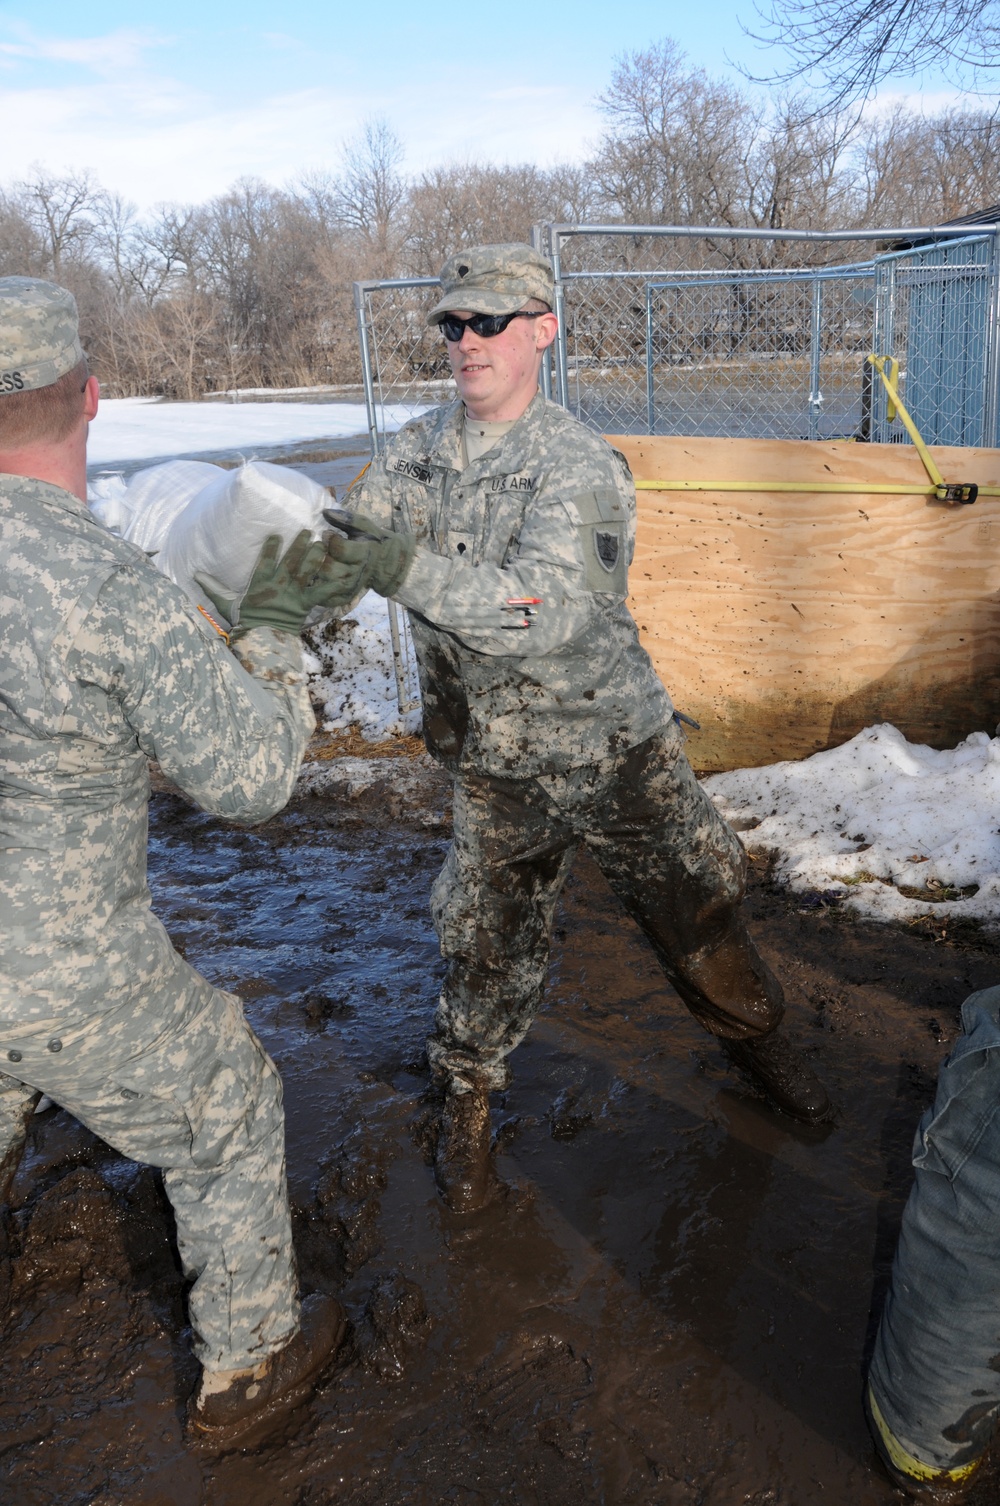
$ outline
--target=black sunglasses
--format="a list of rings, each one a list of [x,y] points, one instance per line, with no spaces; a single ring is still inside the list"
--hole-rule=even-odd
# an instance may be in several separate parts
[[[466,319],[462,319],[450,314],[445,315],[439,322],[439,326],[446,340],[453,344],[461,341],[468,326],[474,333],[483,338],[492,338],[503,332],[515,318],[522,317],[532,319],[542,316],[545,310],[533,311],[519,310],[506,314],[497,314],[477,313]]]

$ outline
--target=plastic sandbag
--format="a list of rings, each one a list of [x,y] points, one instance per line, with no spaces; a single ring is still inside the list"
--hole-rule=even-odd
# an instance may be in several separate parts
[[[104,528],[123,537],[132,519],[133,513],[128,501],[126,483],[119,473],[101,476],[88,483],[87,494],[87,504],[92,515]]]
[[[306,529],[317,539],[323,531],[321,511],[331,503],[328,491],[318,483],[289,468],[262,462],[251,462],[232,472],[205,465],[204,470],[217,472],[169,525],[155,561],[156,565],[188,593],[192,600],[214,615],[218,609],[194,582],[195,573],[205,575],[218,584],[221,595],[236,595],[245,590],[267,535],[279,534],[286,549],[301,530]],[[139,517],[130,536],[135,539]]]
[[[206,462],[177,460],[139,471],[128,481],[124,505],[131,511],[131,520],[123,536],[148,553],[155,555],[163,550],[168,534],[181,514],[196,495],[210,483],[232,474],[223,468]],[[162,569],[162,562],[157,558],[157,565]]]

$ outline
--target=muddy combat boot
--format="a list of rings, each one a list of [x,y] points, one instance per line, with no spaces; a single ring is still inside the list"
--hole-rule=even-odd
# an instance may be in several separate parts
[[[288,1344],[252,1369],[228,1372],[203,1372],[199,1388],[188,1410],[188,1425],[193,1438],[226,1447],[264,1432],[311,1395],[320,1376],[334,1358],[342,1342],[346,1328],[345,1312],[334,1298],[317,1294],[305,1299],[302,1305],[302,1326]]]
[[[434,1165],[435,1177],[439,1192],[449,1208],[458,1213],[473,1213],[502,1197],[504,1188],[494,1169],[491,1152],[491,1127],[488,1091],[484,1086],[460,1093],[450,1092],[446,1095],[440,1119]]]
[[[747,1073],[755,1085],[761,1089],[775,1108],[803,1123],[814,1124],[829,1120],[832,1116],[832,1105],[822,1084],[781,1031],[775,1030],[765,1036],[737,1041],[723,1041],[723,1048],[729,1059]]]
[[[910,1499],[932,1506],[963,1506],[977,1480],[981,1460],[977,1459],[951,1470],[938,1470],[919,1461],[906,1450],[889,1428],[877,1405],[870,1385],[865,1385],[864,1406],[866,1422],[880,1462],[892,1483]]]

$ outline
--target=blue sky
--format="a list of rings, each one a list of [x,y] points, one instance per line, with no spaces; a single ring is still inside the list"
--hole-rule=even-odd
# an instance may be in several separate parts
[[[38,163],[53,171],[87,167],[108,187],[143,205],[166,199],[199,201],[247,174],[283,184],[308,171],[336,168],[340,144],[368,116],[386,116],[406,145],[408,170],[462,158],[549,163],[582,158],[602,128],[594,98],[608,82],[614,56],[670,35],[686,50],[692,62],[735,79],[734,61],[765,73],[771,61],[741,32],[740,19],[753,22],[752,0],[705,0],[673,8],[643,0],[628,3],[507,0],[501,6],[421,7],[398,0],[333,5],[301,0],[266,5],[256,0],[177,0],[156,11],[119,0],[93,0],[85,7],[60,0],[0,0],[0,88],[5,129],[0,182],[9,182]],[[935,107],[957,96],[943,79],[903,80],[885,92]]]

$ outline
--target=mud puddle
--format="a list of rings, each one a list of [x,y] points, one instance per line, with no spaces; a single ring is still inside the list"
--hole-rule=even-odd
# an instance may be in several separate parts
[[[750,901],[756,934],[789,988],[791,1035],[811,1054],[841,1109],[827,1136],[790,1128],[726,1071],[716,1046],[693,1025],[591,864],[578,859],[558,918],[547,1008],[515,1060],[515,1084],[496,1105],[500,1169],[513,1189],[508,1203],[466,1223],[439,1205],[425,1158],[422,1043],[441,973],[426,897],[448,844],[447,791],[438,776],[403,760],[365,780],[347,760],[278,818],[253,832],[230,829],[165,792],[153,797],[150,861],[156,907],[183,953],[212,980],[236,990],[285,1077],[289,1170],[303,1287],[340,1294],[352,1318],[351,1346],[309,1407],[257,1451],[199,1460],[182,1441],[183,1405],[196,1376],[183,1330],[184,1296],[159,1177],[112,1154],[58,1109],[37,1116],[16,1186],[9,1310],[0,1365],[0,1500],[26,1506],[434,1506],[438,1502],[570,1506],[583,1502],[656,1506],[873,1506],[898,1499],[875,1467],[860,1412],[860,1376],[873,1296],[884,1283],[909,1178],[909,1143],[968,991],[998,981],[995,957],[975,941],[948,943],[798,907],[758,875]],[[976,1506],[998,1499],[997,1474],[980,1484]]]

